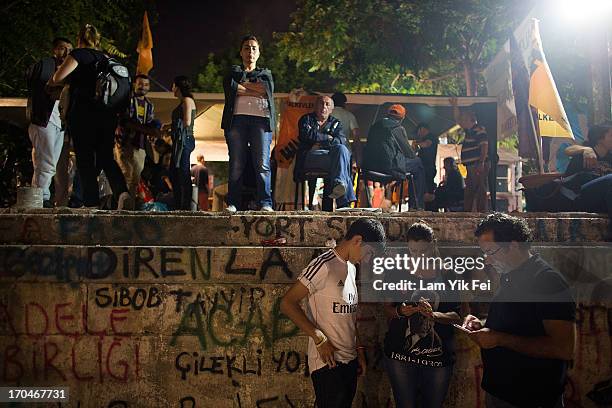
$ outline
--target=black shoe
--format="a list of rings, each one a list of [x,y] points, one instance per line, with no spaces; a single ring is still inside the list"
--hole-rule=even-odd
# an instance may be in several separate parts
[[[43,208],[54,208],[54,205],[52,201],[50,200],[43,200]]]

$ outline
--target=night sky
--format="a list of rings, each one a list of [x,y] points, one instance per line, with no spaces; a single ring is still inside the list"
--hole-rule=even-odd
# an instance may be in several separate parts
[[[290,15],[296,8],[294,0],[250,0],[248,3],[242,0],[199,1],[187,0],[176,1],[157,0],[158,21],[152,28],[154,43],[153,53],[155,66],[150,75],[170,89],[172,79],[177,75],[184,74],[193,78],[200,64],[206,61],[208,53],[224,53],[229,47],[239,48],[238,40],[245,34],[252,33],[261,38],[263,43],[263,50],[265,54],[265,42],[270,41],[273,31],[287,31],[290,21]]]

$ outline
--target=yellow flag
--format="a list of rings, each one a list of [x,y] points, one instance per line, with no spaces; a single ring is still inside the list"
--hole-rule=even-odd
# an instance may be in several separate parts
[[[143,21],[142,32],[141,37],[138,43],[137,51],[139,55],[137,67],[137,74],[143,74],[147,75],[153,66],[153,57],[152,55],[153,41],[148,19],[148,15],[146,10],[143,17]]]
[[[533,18],[533,23],[530,28],[530,52],[527,58],[528,62],[528,67],[531,74],[529,92],[529,104],[538,109],[539,134],[544,137],[560,137],[573,138],[573,134],[553,78],[544,54],[539,31],[538,21]]]

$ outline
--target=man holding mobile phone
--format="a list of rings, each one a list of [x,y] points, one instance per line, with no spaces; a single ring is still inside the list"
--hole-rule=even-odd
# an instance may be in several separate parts
[[[471,340],[480,346],[484,369],[481,387],[486,391],[486,408],[536,407],[551,408],[563,407],[563,392],[567,376],[568,363],[574,357],[576,307],[567,283],[562,275],[537,255],[530,253],[531,232],[525,220],[502,213],[493,213],[481,220],[475,232],[479,245],[485,254],[487,263],[495,267],[501,275],[500,287],[490,304],[488,316],[485,323],[473,315],[466,316],[463,326]]]

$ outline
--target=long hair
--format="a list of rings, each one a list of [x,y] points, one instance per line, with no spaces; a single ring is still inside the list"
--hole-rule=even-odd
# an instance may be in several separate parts
[[[173,82],[176,87],[180,90],[182,96],[185,97],[189,97],[193,99],[195,99],[192,92],[192,84],[188,77],[183,75],[180,75],[175,77]]]
[[[96,27],[90,24],[85,24],[79,32],[78,37],[80,44],[86,48],[99,49],[101,36],[99,32]]]

